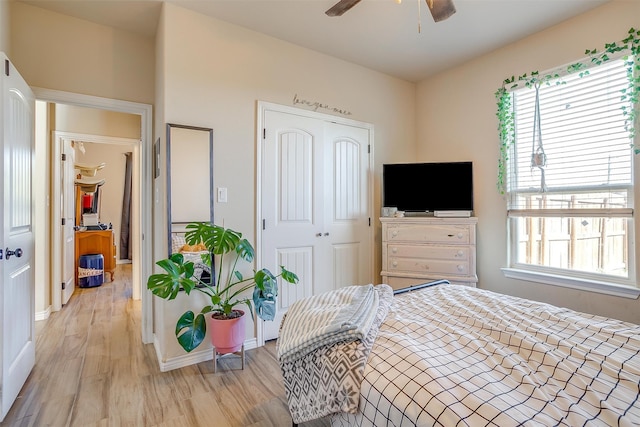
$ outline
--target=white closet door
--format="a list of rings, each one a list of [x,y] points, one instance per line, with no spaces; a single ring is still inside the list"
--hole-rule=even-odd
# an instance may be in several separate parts
[[[263,340],[276,339],[282,317],[292,303],[303,298],[351,284],[371,283],[372,242],[369,221],[370,182],[369,178],[370,164],[368,151],[369,130],[333,123],[323,119],[288,112],[267,110],[264,114],[264,137],[262,149],[261,206],[263,225],[261,236],[262,265],[276,272],[282,264],[301,278],[297,286],[281,282],[277,304],[278,315],[274,321],[263,322]]]
[[[266,111],[265,116],[266,131],[263,148],[262,209],[263,228],[262,233],[262,266],[276,273],[281,265],[297,274],[300,280],[294,285],[281,281],[277,303],[277,318],[264,323],[265,340],[276,338],[282,317],[290,305],[299,299],[310,296],[324,285],[320,282],[325,275],[320,266],[325,263],[326,255],[322,249],[323,216],[322,153],[323,122],[313,119],[275,111]]]
[[[334,289],[350,285],[372,283],[372,240],[370,223],[369,156],[369,130],[364,128],[328,122],[325,125],[324,149],[325,167],[324,182],[325,190],[323,239],[330,256],[327,268],[332,274],[330,288]]]

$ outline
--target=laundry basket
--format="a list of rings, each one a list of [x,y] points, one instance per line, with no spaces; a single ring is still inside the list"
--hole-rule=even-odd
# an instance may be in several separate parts
[[[79,260],[78,275],[78,286],[82,288],[95,287],[102,285],[104,278],[104,258],[102,254],[86,254],[80,256]]]

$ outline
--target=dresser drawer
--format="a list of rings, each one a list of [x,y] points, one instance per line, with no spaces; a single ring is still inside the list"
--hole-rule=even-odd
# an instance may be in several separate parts
[[[467,261],[471,259],[471,248],[468,246],[421,245],[399,244],[388,244],[387,249],[387,257],[417,258],[421,258],[458,261]]]
[[[388,283],[395,289],[434,280],[445,279],[454,284],[463,284],[469,286],[476,286],[478,279],[476,273],[476,234],[477,218],[459,218],[415,217],[417,218],[381,218],[382,228],[382,267],[381,276],[384,283]]]
[[[387,228],[386,240],[389,242],[399,241],[408,242],[424,242],[437,243],[460,244],[468,244],[473,243],[471,229],[469,225],[465,225],[409,224],[404,224],[400,225],[392,225]]]
[[[390,256],[388,260],[387,271],[392,272],[401,272],[427,274],[443,274],[469,276],[470,272],[470,264],[469,260],[452,261],[448,260],[411,258],[397,257]]]

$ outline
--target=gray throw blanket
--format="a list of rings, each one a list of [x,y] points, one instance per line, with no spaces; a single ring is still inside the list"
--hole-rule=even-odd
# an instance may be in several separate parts
[[[278,339],[278,359],[284,362],[292,361],[300,358],[323,346],[343,342],[362,340],[367,334],[373,322],[379,302],[378,293],[374,291],[372,284],[363,286],[354,285],[312,296],[296,302],[287,310],[287,322],[296,328],[283,328]]]
[[[387,315],[393,298],[393,291],[389,285],[378,285],[373,288],[379,297],[379,302],[372,325],[364,339],[322,346],[299,359],[289,362],[279,360],[282,372],[288,406],[294,423],[300,423],[342,412],[354,414],[358,411],[361,385],[367,361],[380,326]],[[298,325],[290,322],[286,313],[279,332],[281,336],[289,329],[297,329]]]

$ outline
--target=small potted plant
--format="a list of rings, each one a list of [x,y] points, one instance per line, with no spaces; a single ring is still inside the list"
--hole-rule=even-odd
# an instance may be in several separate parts
[[[195,291],[209,296],[208,304],[197,314],[190,310],[185,312],[177,321],[175,332],[178,341],[184,350],[189,352],[199,346],[204,339],[209,324],[212,342],[218,354],[231,353],[239,350],[245,337],[244,320],[244,311],[235,307],[245,304],[253,319],[253,309],[255,305],[257,316],[266,320],[272,320],[275,313],[275,298],[278,292],[277,280],[280,276],[287,283],[298,283],[298,276],[281,266],[279,274],[275,275],[265,268],[253,271],[253,275],[245,277],[237,270],[240,259],[252,263],[255,253],[253,247],[239,232],[206,222],[195,222],[186,225],[185,242],[190,245],[204,244],[206,250],[201,255],[202,263],[210,268],[210,278],[203,280],[198,274],[194,275],[194,262],[186,260],[181,253],[174,253],[168,258],[155,263],[165,271],[148,277],[147,287],[155,295],[167,300],[173,300],[182,290],[188,295]],[[245,296],[248,290],[253,290],[252,298]]]

